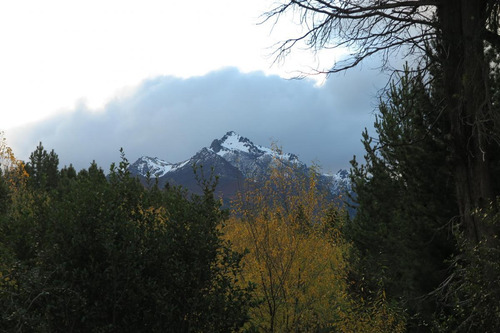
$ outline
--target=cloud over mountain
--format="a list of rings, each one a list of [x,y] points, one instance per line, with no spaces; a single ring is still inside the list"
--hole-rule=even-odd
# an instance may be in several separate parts
[[[305,162],[318,161],[325,170],[332,171],[348,167],[348,162],[354,154],[359,156],[363,154],[360,140],[363,127],[371,127],[373,120],[371,114],[375,106],[373,96],[387,79],[374,71],[352,71],[346,74],[333,76],[321,87],[316,87],[311,80],[286,80],[276,76],[267,76],[260,72],[242,73],[234,68],[226,68],[203,76],[184,79],[168,76],[157,77],[144,81],[134,89],[113,99],[101,110],[90,110],[83,102],[74,108],[44,121],[7,131],[8,141],[20,158],[27,159],[40,140],[46,149],[54,149],[59,155],[62,166],[72,163],[78,168],[87,167],[93,159],[106,170],[112,161],[117,161],[119,156],[118,149],[123,147],[129,160],[133,161],[142,155],[155,156],[168,161],[178,161],[186,159],[209,140],[231,130],[252,138],[257,144],[268,145],[274,140],[287,151],[295,153]]]

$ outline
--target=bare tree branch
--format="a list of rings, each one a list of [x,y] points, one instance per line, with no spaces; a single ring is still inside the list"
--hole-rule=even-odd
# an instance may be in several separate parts
[[[299,15],[299,22],[307,28],[306,32],[301,35],[288,39],[279,44],[274,54],[277,60],[281,60],[285,57],[300,43],[304,43],[312,50],[328,49],[344,47],[354,50],[350,58],[336,64],[329,70],[320,72],[327,74],[345,70],[356,66],[366,58],[381,52],[383,56],[383,66],[387,65],[389,50],[395,51],[405,48],[409,49],[411,54],[418,52],[426,53],[428,41],[435,37],[436,31],[436,22],[434,18],[435,7],[440,3],[436,0],[407,1],[369,0],[352,1],[346,0],[290,0],[279,5],[265,14],[263,22],[273,19],[275,25],[283,15],[289,12]]]

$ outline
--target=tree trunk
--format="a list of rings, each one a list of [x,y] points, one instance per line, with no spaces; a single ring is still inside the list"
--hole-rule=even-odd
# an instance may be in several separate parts
[[[441,31],[438,41],[441,47],[440,52],[441,61],[443,68],[443,77],[445,92],[446,111],[450,121],[450,132],[452,151],[453,170],[455,176],[456,190],[461,222],[468,238],[472,241],[477,242],[484,238],[491,238],[493,232],[473,213],[476,208],[484,208],[493,198],[493,193],[490,181],[489,158],[489,142],[484,126],[489,126],[488,75],[488,66],[484,54],[484,45],[481,34],[486,24],[486,0],[442,0],[438,10],[438,15]]]

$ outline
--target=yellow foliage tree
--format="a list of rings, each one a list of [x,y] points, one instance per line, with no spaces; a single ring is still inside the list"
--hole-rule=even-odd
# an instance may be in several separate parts
[[[351,245],[343,239],[340,229],[343,219],[337,209],[331,206],[324,196],[318,189],[316,171],[311,171],[308,176],[301,170],[284,163],[277,158],[264,186],[258,186],[256,182],[250,182],[247,189],[239,195],[233,204],[234,211],[226,227],[226,234],[237,251],[249,251],[244,259],[242,283],[254,282],[256,286],[255,297],[257,304],[251,311],[251,320],[248,327],[263,332],[315,332],[319,331],[372,332],[375,326],[379,332],[385,330],[372,320],[390,322],[391,332],[400,331],[403,327],[398,320],[386,306],[385,300],[368,305],[355,300],[348,294],[348,255]]]
[[[3,219],[3,216],[12,205],[13,202],[18,202],[20,197],[24,195],[26,183],[28,176],[24,166],[24,163],[16,158],[11,148],[8,144],[3,132],[0,132],[0,219]],[[0,296],[5,287],[16,287],[16,281],[10,279],[9,275],[6,273],[10,272],[10,263],[8,263],[8,254],[3,247],[2,241],[0,244]],[[2,240],[2,229],[0,225],[0,240]]]
[[[11,147],[7,145],[7,142],[3,132],[0,132],[0,175],[3,175],[7,180],[10,188],[13,189],[18,185],[25,182],[28,177],[28,175],[25,169],[24,163],[16,158]]]

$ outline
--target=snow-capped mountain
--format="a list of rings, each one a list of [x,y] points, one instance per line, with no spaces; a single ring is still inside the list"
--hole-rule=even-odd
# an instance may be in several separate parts
[[[344,169],[340,169],[337,173],[333,175],[329,175],[325,174],[322,176],[329,185],[330,191],[331,193],[336,194],[351,192],[352,190],[351,182],[349,176],[349,172]]]
[[[190,161],[190,160],[179,163],[170,163],[160,159],[156,157],[152,158],[152,157],[143,156],[136,161],[130,168],[131,172],[136,175],[141,175],[146,177],[149,171],[150,178],[154,178],[156,177],[160,178],[164,176],[169,172],[171,172],[183,167]]]
[[[248,139],[239,135],[232,131],[225,134],[221,139],[217,139],[212,142],[210,149],[219,156],[223,158],[243,173],[246,178],[260,178],[266,174],[271,163],[277,158],[288,163],[292,163],[304,168],[307,167],[301,162],[295,154],[281,153],[276,149],[275,150],[255,144]]]
[[[247,138],[241,136],[231,130],[220,139],[215,139],[209,147],[203,148],[190,159],[177,163],[170,163],[155,157],[141,157],[129,167],[132,174],[138,176],[141,180],[145,181],[149,174],[150,179],[158,178],[159,186],[163,187],[167,183],[174,185],[181,185],[191,191],[198,192],[199,188],[193,172],[193,165],[202,166],[205,172],[210,172],[211,168],[219,178],[218,191],[227,197],[232,197],[238,190],[243,188],[243,184],[246,179],[261,179],[267,175],[270,167],[277,159],[285,163],[291,164],[298,170],[307,172],[308,167],[295,155],[255,144]],[[340,170],[336,175],[321,175],[321,182],[335,196],[351,189],[347,170]]]

